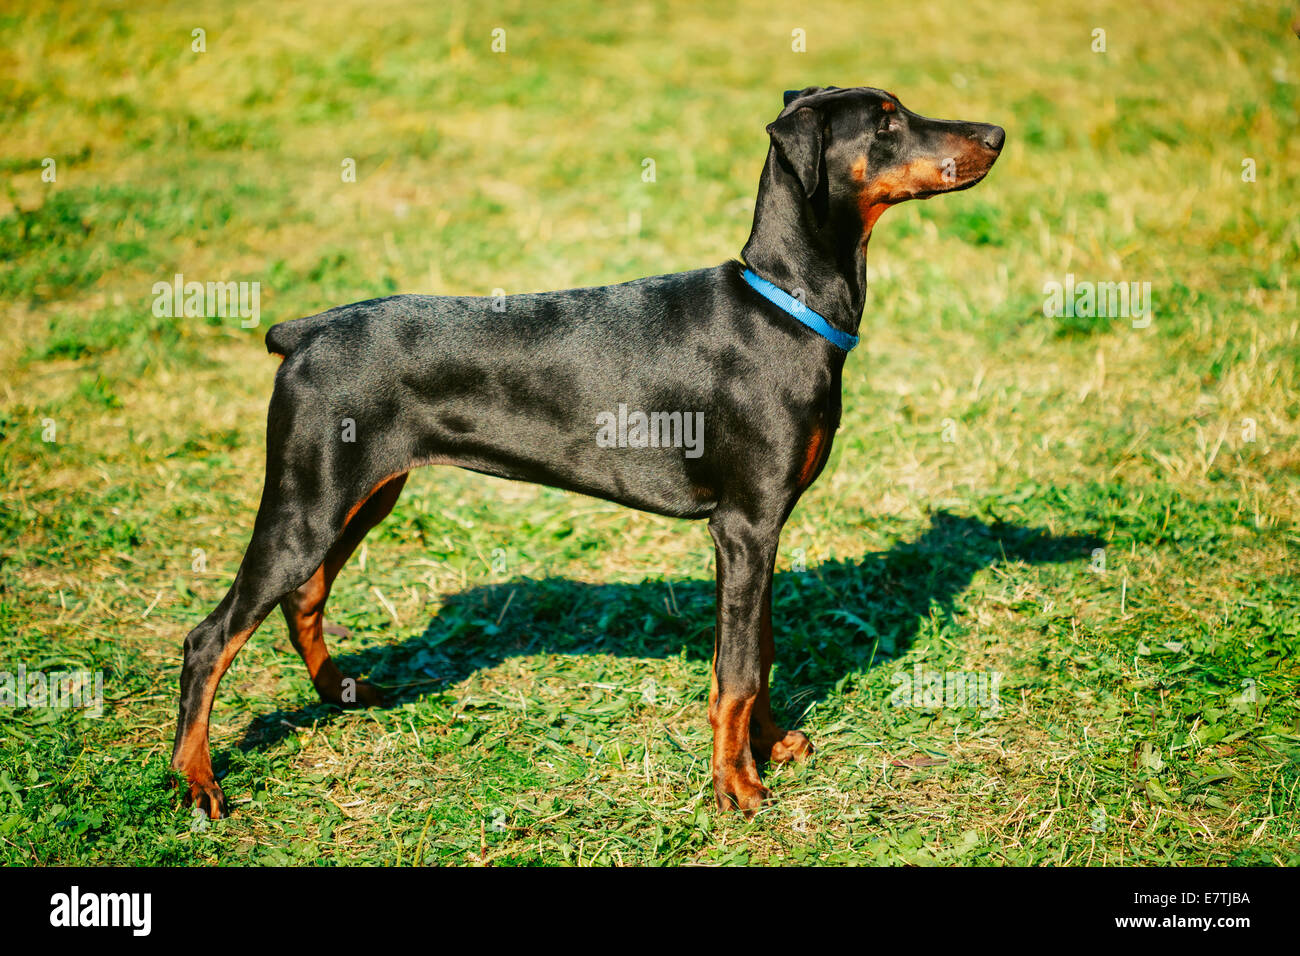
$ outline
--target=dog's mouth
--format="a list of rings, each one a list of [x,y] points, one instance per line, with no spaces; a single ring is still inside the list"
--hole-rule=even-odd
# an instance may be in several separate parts
[[[876,221],[885,209],[913,199],[927,199],[938,195],[965,190],[977,185],[988,175],[1000,154],[1004,138],[1003,131],[997,127],[989,127],[977,137],[964,134],[949,134],[940,141],[938,153],[918,158],[888,170],[872,178],[868,177],[866,156],[861,157],[850,170],[854,179],[864,185],[857,199],[864,226],[864,237],[869,235]]]
[[[913,199],[923,200],[936,196],[966,190],[978,184],[989,174],[998,154],[994,152],[991,156],[979,157],[978,164],[969,162],[963,157],[960,161],[947,157],[932,166],[933,172],[921,181],[909,183],[902,191],[891,196],[886,200],[890,205]]]
[[[993,158],[978,171],[972,174],[960,177],[952,184],[929,189],[924,189],[915,194],[912,198],[921,199],[926,199],[939,195],[967,190],[981,182],[989,174],[997,157],[995,153]]]
[[[969,189],[983,180],[988,174],[999,157],[1005,140],[1005,132],[999,127],[990,126],[979,138],[950,136],[947,140],[952,153],[940,162],[942,182],[926,190],[924,195],[918,194],[917,198],[929,198],[929,196]]]

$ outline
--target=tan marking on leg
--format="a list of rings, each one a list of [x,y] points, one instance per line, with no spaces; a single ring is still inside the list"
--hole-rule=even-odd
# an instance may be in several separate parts
[[[188,789],[184,801],[187,805],[192,803],[201,807],[206,802],[208,815],[214,819],[225,815],[224,795],[214,776],[211,761],[209,738],[210,715],[218,685],[238,652],[256,629],[252,628],[231,637],[219,656],[203,689],[196,713],[173,759],[172,768],[187,777]]]
[[[716,697],[716,706],[711,717],[714,733],[712,768],[716,804],[721,810],[738,809],[748,816],[759,810],[771,793],[761,783],[749,744],[749,728],[756,697],[744,698],[731,696],[723,692]]]
[[[314,686],[323,700],[341,706],[372,706],[382,702],[382,696],[376,687],[356,680],[352,699],[345,699],[344,676],[332,659],[324,635],[324,608],[335,578],[367,533],[390,513],[405,483],[407,472],[400,472],[379,483],[366,498],[352,508],[343,532],[328,553],[326,559],[307,581],[283,600],[281,605],[288,625],[291,641],[305,662]]]

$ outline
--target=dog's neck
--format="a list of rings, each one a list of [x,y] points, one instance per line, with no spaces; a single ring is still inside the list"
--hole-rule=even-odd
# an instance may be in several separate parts
[[[758,274],[798,298],[801,290],[804,303],[841,331],[857,335],[864,309],[866,292],[866,245],[861,218],[853,204],[840,209],[832,206],[825,181],[808,201],[798,180],[780,165],[775,149],[770,149],[760,182],[752,231],[742,253],[745,263]]]

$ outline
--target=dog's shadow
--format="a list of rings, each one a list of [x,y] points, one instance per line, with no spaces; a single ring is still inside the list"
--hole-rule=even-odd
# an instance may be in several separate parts
[[[778,572],[773,584],[777,664],[771,693],[777,718],[794,722],[810,703],[823,699],[845,675],[902,655],[932,615],[949,616],[977,571],[999,562],[1049,563],[1084,560],[1103,542],[1091,536],[1054,536],[1040,529],[937,512],[921,536],[854,561],[832,560],[801,571]],[[365,674],[389,692],[385,707],[399,706],[514,656],[544,654],[605,654],[644,658],[712,659],[715,582],[710,578],[632,584],[587,584],[561,578],[523,579],[473,588],[449,597],[424,630],[399,643],[337,657],[343,673]],[[304,724],[332,722],[345,712],[315,700],[291,712],[279,711],[254,719],[238,745],[243,750],[266,748]],[[707,692],[707,681],[699,688],[702,700]]]

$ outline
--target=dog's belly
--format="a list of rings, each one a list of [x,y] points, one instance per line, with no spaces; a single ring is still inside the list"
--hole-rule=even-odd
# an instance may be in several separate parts
[[[585,402],[563,416],[534,405],[525,394],[506,405],[467,401],[464,395],[427,403],[416,428],[421,438],[414,449],[415,463],[452,464],[494,476],[537,483],[582,493],[650,512],[679,517],[707,517],[716,503],[708,451],[707,420],[705,412],[629,407],[628,402],[612,402],[609,409],[592,410]]]

